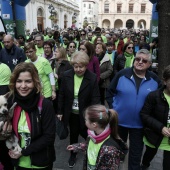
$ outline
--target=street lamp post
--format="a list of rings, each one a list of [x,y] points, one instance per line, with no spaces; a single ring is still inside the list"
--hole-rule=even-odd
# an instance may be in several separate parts
[[[48,7],[48,8],[50,15],[49,19],[51,19],[51,22],[54,18],[54,13],[55,9],[53,5],[51,3]],[[52,22],[52,26],[53,28],[53,24]]]
[[[14,0],[11,0],[10,3],[11,7],[12,7],[13,21],[14,35],[16,39],[18,35],[17,34],[16,22],[16,18],[15,7],[14,8],[15,3],[14,5]]]
[[[75,12],[72,17],[72,28],[74,28],[77,21],[76,22],[77,14]]]
[[[88,25],[88,21],[86,16],[84,19],[83,26],[83,28],[86,28]]]

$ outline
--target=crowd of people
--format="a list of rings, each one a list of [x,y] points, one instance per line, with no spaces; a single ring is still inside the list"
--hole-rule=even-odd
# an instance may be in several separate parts
[[[169,128],[170,87],[169,83],[170,77],[170,67],[166,68],[163,75],[164,83],[164,87],[157,76],[157,67],[153,67],[152,63],[158,63],[158,37],[149,42],[148,31],[122,30],[107,30],[96,27],[94,31],[90,29],[83,29],[79,30],[70,28],[61,32],[49,30],[46,35],[35,30],[31,33],[27,32],[26,36],[20,35],[16,39],[10,35],[6,35],[0,31],[0,73],[1,77],[0,82],[0,94],[3,95],[9,92],[8,105],[9,109],[15,101],[17,104],[14,110],[14,115],[11,123],[12,129],[5,124],[7,128],[14,132],[19,141],[22,151],[8,150],[5,145],[5,141],[0,141],[0,160],[4,166],[4,170],[12,170],[14,166],[18,170],[27,170],[32,169],[47,170],[51,170],[56,157],[54,145],[56,132],[55,119],[62,121],[65,127],[69,127],[70,144],[67,148],[70,152],[70,157],[68,161],[68,167],[73,168],[76,162],[77,151],[85,151],[85,159],[83,169],[97,170],[100,169],[118,170],[121,161],[123,161],[129,149],[128,164],[128,170],[147,170],[158,148],[164,150],[163,170],[169,170],[169,139],[170,135]],[[83,143],[78,143],[79,134],[87,141]],[[142,160],[143,147],[145,143],[146,151]],[[129,147],[126,143],[129,137]]]

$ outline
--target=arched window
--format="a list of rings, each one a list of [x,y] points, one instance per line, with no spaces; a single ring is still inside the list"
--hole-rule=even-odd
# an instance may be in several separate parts
[[[41,8],[40,7],[37,11],[37,16],[39,17],[43,17],[43,12]]]
[[[64,15],[64,28],[67,28],[67,21],[68,23],[67,19],[67,15]]]
[[[44,29],[44,17],[43,19],[44,14],[43,9],[39,8],[38,7],[37,14],[37,27],[40,32],[42,32]]]
[[[109,13],[109,4],[108,0],[106,0],[104,4],[104,13]]]

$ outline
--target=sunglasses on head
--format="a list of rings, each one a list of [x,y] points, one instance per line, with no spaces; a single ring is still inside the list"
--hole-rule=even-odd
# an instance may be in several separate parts
[[[135,61],[140,62],[141,60],[141,62],[146,64],[148,61],[148,60],[137,57],[136,56]]]
[[[133,49],[135,47],[126,47],[129,49]]]

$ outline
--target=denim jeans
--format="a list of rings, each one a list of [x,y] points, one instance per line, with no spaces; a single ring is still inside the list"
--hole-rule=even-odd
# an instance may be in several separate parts
[[[119,134],[122,139],[126,142],[127,142],[128,136],[129,134],[129,153],[128,166],[128,170],[140,170],[140,166],[142,154],[143,148],[143,130],[141,127],[140,129],[134,128],[130,128],[119,126]]]

